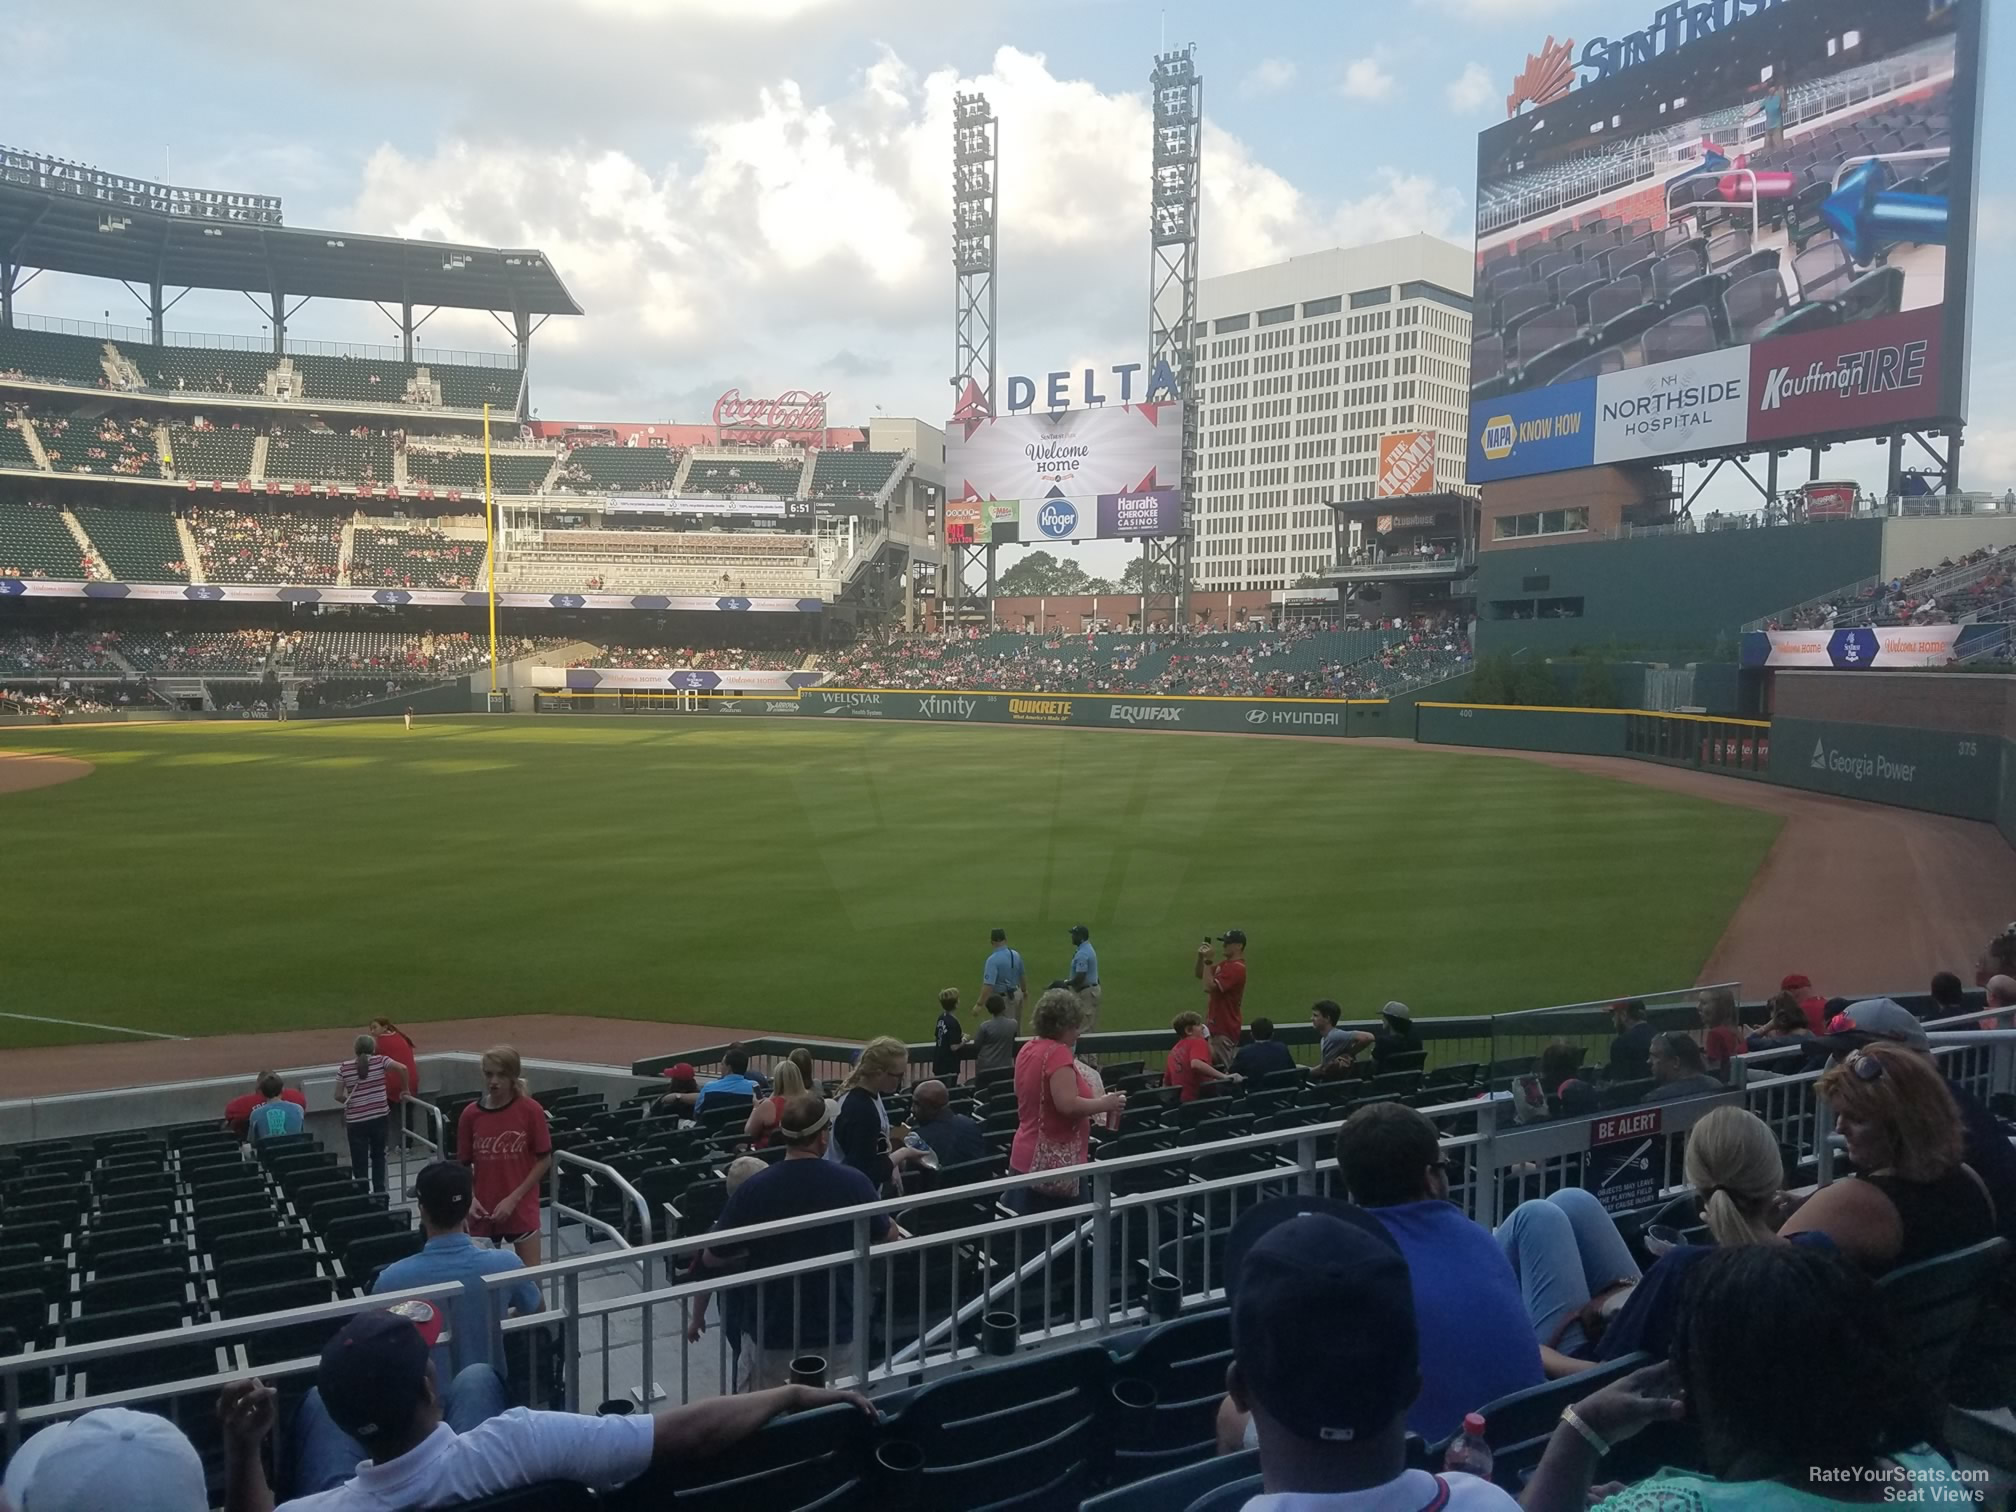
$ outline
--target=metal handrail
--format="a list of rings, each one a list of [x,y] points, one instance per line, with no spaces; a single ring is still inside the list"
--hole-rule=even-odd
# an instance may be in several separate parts
[[[653,1384],[654,1309],[669,1302],[682,1307],[704,1291],[728,1292],[831,1269],[835,1287],[852,1283],[856,1337],[828,1347],[852,1351],[851,1370],[864,1385],[951,1368],[967,1356],[957,1341],[957,1324],[974,1310],[954,1292],[950,1329],[943,1314],[909,1313],[932,1336],[920,1350],[895,1350],[885,1313],[883,1363],[875,1366],[871,1300],[875,1262],[948,1255],[964,1244],[1062,1225],[1080,1245],[1087,1222],[1091,1227],[1089,1288],[1054,1327],[1047,1319],[1029,1338],[1051,1341],[1128,1326],[1139,1306],[1115,1289],[1128,1262],[1120,1216],[1139,1209],[1228,1201],[1225,1193],[1286,1182],[1307,1193],[1335,1181],[1324,1154],[1342,1119],[1080,1165],[1091,1195],[1079,1205],[869,1246],[872,1220],[910,1208],[989,1197],[1062,1174],[1021,1175],[837,1211],[827,1221],[851,1225],[855,1241],[815,1260],[727,1274],[697,1275],[634,1295],[584,1302],[581,1282],[593,1272],[640,1268],[720,1242],[705,1234],[623,1250],[573,1257],[483,1280],[496,1334],[559,1325],[566,1338],[570,1401],[580,1402],[583,1323],[604,1326],[603,1369],[609,1371],[608,1321],[641,1311],[646,1390]],[[1429,1116],[1476,1114],[1477,1132],[1442,1139],[1443,1150],[1461,1154],[1453,1176],[1456,1200],[1477,1222],[1493,1225],[1502,1203],[1518,1200],[1528,1179],[1573,1183],[1575,1164],[1588,1152],[1592,1119],[1566,1119],[1514,1127],[1498,1113],[1508,1100],[1497,1095],[1422,1109]],[[141,1348],[220,1342],[295,1323],[343,1317],[408,1297],[453,1298],[461,1283],[446,1282],[377,1297],[348,1299],[247,1319],[231,1319],[129,1339],[25,1353],[0,1360],[0,1390],[12,1409],[10,1431],[110,1401],[146,1401],[181,1395],[220,1380],[217,1372],[122,1393],[19,1410],[22,1376]],[[1663,1108],[1665,1135],[1680,1135],[1715,1106],[1749,1106],[1832,1179],[1835,1153],[1827,1133],[1828,1110],[1817,1094],[1818,1070],[1766,1076],[1763,1069],[1811,1047],[1795,1043],[1734,1057],[1728,1088]],[[1927,1023],[1932,1050],[1953,1078],[1983,1093],[2016,1082],[2016,1030],[1981,1028],[2016,1016],[2016,1010],[1982,1008]],[[1240,1151],[1263,1152],[1273,1158],[1235,1176],[1188,1180],[1115,1198],[1115,1178],[1174,1161],[1188,1164]],[[503,1320],[497,1291],[528,1278],[560,1293],[555,1311]],[[737,1245],[782,1235],[804,1226],[801,1218],[737,1229]],[[1676,1141],[1667,1140],[1657,1187],[1677,1191]],[[1186,1293],[1214,1293],[1207,1250],[1201,1292],[1178,1258]],[[314,1365],[306,1359],[263,1368],[269,1374],[301,1373]],[[1053,1262],[1060,1250],[1051,1240],[1037,1263]]]

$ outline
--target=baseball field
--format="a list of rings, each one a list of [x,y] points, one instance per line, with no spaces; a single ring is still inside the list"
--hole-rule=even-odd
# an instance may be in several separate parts
[[[1104,1028],[1159,1026],[1199,998],[1190,969],[1199,937],[1241,927],[1250,935],[1248,1013],[1301,1020],[1311,999],[1335,996],[1356,1017],[1398,995],[1424,1014],[1507,1010],[1690,982],[1709,955],[1783,821],[1774,815],[1524,762],[1326,741],[1042,729],[476,718],[427,721],[408,734],[395,721],[0,729],[0,756],[39,751],[91,764],[80,780],[0,794],[0,1047],[113,1038],[102,1025],[187,1035],[538,1012],[928,1040],[939,987],[975,993],[990,925],[1008,928],[1036,990],[1066,972],[1073,923],[1090,926],[1105,980]]]

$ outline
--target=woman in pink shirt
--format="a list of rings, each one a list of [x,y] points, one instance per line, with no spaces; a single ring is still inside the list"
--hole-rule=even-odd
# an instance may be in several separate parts
[[[1033,1018],[1034,1035],[1017,1054],[1014,1076],[1019,1122],[1010,1150],[1009,1170],[1018,1174],[1058,1169],[1088,1163],[1091,1119],[1122,1112],[1126,1101],[1124,1093],[1097,1093],[1078,1065],[1075,1050],[1083,1019],[1076,994],[1067,988],[1054,988],[1038,999]],[[1013,1198],[1024,1212],[1077,1201],[1078,1179],[1067,1178],[1023,1188]]]

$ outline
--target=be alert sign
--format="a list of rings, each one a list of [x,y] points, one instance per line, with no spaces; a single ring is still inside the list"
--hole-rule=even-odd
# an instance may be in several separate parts
[[[1435,489],[1435,449],[1436,433],[1432,431],[1415,431],[1382,436],[1378,440],[1375,497],[1397,497],[1432,493]]]

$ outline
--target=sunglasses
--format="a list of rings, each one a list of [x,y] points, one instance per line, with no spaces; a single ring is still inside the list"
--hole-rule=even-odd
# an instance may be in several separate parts
[[[1869,1055],[1862,1051],[1855,1051],[1845,1063],[1858,1080],[1867,1083],[1874,1082],[1882,1078],[1885,1073],[1884,1062],[1879,1058]]]

